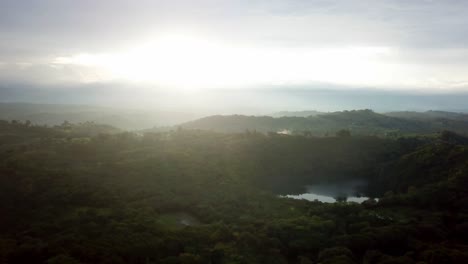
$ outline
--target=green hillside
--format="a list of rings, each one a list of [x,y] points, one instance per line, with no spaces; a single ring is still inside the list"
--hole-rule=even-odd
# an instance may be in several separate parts
[[[450,133],[434,137],[417,137],[385,138],[365,136],[315,138],[254,133],[224,134],[205,131],[181,130],[170,132],[139,134],[125,133],[75,134],[61,127],[47,128],[18,123],[2,122],[0,128],[2,135],[16,135],[15,140],[1,140],[0,148],[0,263],[466,263],[468,259],[468,236],[467,148],[464,137]],[[307,181],[341,178],[370,180],[368,195],[380,197],[378,202],[370,200],[362,204],[341,202],[329,204],[277,197],[278,186],[293,190]]]

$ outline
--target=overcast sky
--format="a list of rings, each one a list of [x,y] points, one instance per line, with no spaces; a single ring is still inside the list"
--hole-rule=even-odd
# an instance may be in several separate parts
[[[117,82],[154,84],[160,87],[208,88],[227,87],[251,87],[257,85],[268,85],[322,83],[355,87],[368,87],[386,89],[437,91],[468,91],[468,1],[458,0],[329,0],[266,0],[208,1],[178,0],[164,1],[132,0],[0,0],[0,80],[5,83],[71,84],[90,83],[113,83]]]

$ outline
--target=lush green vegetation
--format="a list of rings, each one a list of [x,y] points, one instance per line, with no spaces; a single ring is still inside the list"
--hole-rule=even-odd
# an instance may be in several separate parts
[[[449,132],[429,137],[384,137],[345,135],[316,138],[311,136],[290,136],[249,132],[230,134],[181,129],[169,132],[139,134],[120,133],[108,127],[90,123],[75,125],[70,124],[49,128],[24,123],[2,121],[0,128],[0,263],[468,263],[468,145],[465,137]],[[292,189],[315,180],[344,178],[364,179],[369,182],[368,194],[380,197],[379,201],[370,200],[362,204],[340,202],[332,204],[279,198],[276,191],[280,187]]]

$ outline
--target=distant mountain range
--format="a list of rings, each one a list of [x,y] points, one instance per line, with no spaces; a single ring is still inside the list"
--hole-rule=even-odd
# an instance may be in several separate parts
[[[307,111],[282,111],[271,114],[272,117],[302,117],[315,116],[321,114],[323,114],[323,112],[321,112],[313,110],[309,110]]]
[[[307,134],[316,136],[333,135],[338,131],[345,129],[350,131],[352,135],[395,135],[417,133],[433,133],[448,130],[463,134],[468,134],[468,114],[442,111],[413,112],[407,111],[383,113],[377,113],[368,109],[325,113],[313,110],[307,111],[287,111],[277,112],[267,116],[227,115],[214,115],[201,118],[201,114],[151,110],[120,109],[108,107],[81,105],[55,104],[7,103],[0,103],[0,120],[13,120],[24,121],[29,120],[32,124],[47,125],[59,125],[66,121],[73,124],[92,122],[96,124],[106,124],[124,130],[142,130],[147,131],[176,128],[209,130],[221,132],[235,132],[256,131],[264,133],[272,132],[290,134]]]
[[[65,121],[72,123],[77,123],[92,122],[109,125],[126,130],[133,130],[144,129],[159,126],[169,126],[195,119],[202,116],[190,113],[150,110],[142,110],[115,108],[107,107],[84,105],[60,104],[43,104],[21,103],[0,103],[0,120],[13,120],[24,121],[29,120],[32,124],[47,125],[57,125],[61,124]]]
[[[446,119],[453,120],[464,121],[468,122],[468,114],[466,113],[459,113],[443,111],[437,111],[429,110],[431,111],[421,112],[407,111],[393,112],[385,113],[385,115],[400,118],[416,120],[423,120]]]
[[[277,117],[265,116],[245,116],[241,115],[221,116],[219,115],[207,117],[181,124],[180,127],[188,129],[195,129],[210,130],[222,132],[243,132],[247,130],[262,132],[268,132],[291,131],[291,133],[307,133],[318,136],[332,134],[344,129],[349,130],[351,134],[372,135],[390,134],[433,133],[445,130],[449,130],[464,134],[468,133],[468,115],[466,114],[438,111],[416,112],[394,112],[386,114],[381,114],[373,112],[372,110],[367,109],[365,110],[357,110],[327,113],[319,113],[311,111],[314,115],[302,116],[310,111],[299,112],[297,117],[293,112],[286,112],[288,116]]]

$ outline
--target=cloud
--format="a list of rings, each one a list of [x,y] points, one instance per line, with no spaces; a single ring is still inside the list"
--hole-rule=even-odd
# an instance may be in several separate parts
[[[229,38],[230,34],[239,41],[253,41],[275,42],[279,40],[299,44],[321,42],[326,45],[334,42],[342,44],[359,41],[367,45],[379,44],[384,45],[439,47],[455,47],[464,46],[468,37],[467,16],[468,4],[464,1],[401,1],[389,0],[385,1],[353,0],[345,1],[333,0],[327,1],[305,0],[280,1],[276,0],[262,1],[149,1],[111,0],[105,1],[37,0],[25,1],[3,0],[0,12],[0,28],[4,41],[11,41],[21,45],[22,40],[33,40],[25,43],[30,47],[43,48],[48,45],[67,52],[80,47],[94,53],[111,44],[128,43],[128,39],[133,39],[166,29],[181,28],[190,28]],[[387,42],[383,44],[374,42]]]
[[[32,81],[67,81],[74,82],[107,81],[115,79],[99,65],[87,65],[76,63],[76,55],[89,54],[93,59],[104,54],[119,54],[152,38],[176,31],[183,31],[210,37],[241,46],[253,47],[258,50],[318,50],[323,49],[348,50],[354,47],[385,47],[392,50],[392,56],[381,56],[373,71],[369,69],[368,79],[358,83],[381,86],[383,81],[390,85],[464,89],[467,79],[468,59],[468,2],[453,0],[440,1],[368,0],[258,0],[222,1],[206,0],[198,1],[184,0],[162,1],[143,0],[139,1],[123,0],[80,1],[68,0],[33,0],[27,1],[3,0],[0,4],[0,57],[3,62],[0,66],[0,79],[18,79]],[[348,64],[348,72],[360,68],[345,58],[341,60],[331,59],[340,70],[342,77],[337,77],[338,82],[350,80],[342,66]],[[320,72],[319,81],[330,81],[329,72]],[[373,79],[385,70],[388,71],[378,84]],[[245,64],[260,66],[271,62],[257,63],[251,61]],[[307,73],[307,69],[300,69],[293,64],[293,70]],[[274,76],[280,75],[278,71],[270,74]],[[306,81],[301,77],[298,81]],[[364,57],[361,64],[366,62]]]
[[[79,54],[54,58],[47,66],[56,73],[69,74],[68,78],[76,78],[79,72],[77,81],[86,82],[97,81],[133,81],[160,84],[172,88],[194,89],[219,88],[247,88],[254,85],[289,84],[307,83],[316,81],[351,85],[379,85],[392,83],[388,67],[378,61],[387,56],[391,55],[391,50],[385,47],[300,48],[235,46],[231,44],[211,42],[204,39],[188,38],[184,36],[165,38],[156,42],[118,53],[96,54]],[[51,81],[58,81],[57,77],[49,74],[44,79]],[[41,72],[29,72],[32,74]],[[20,70],[25,69],[16,67]]]

